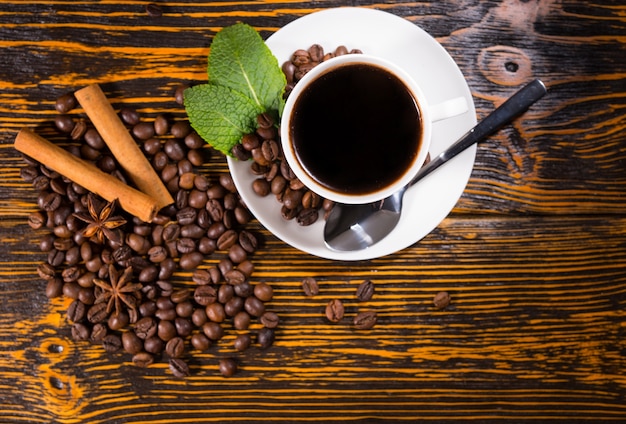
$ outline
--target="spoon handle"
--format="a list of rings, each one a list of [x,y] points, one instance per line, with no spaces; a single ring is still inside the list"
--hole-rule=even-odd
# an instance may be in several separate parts
[[[411,186],[436,169],[465,150],[472,145],[489,136],[516,117],[524,112],[533,104],[546,94],[547,90],[542,81],[536,79],[522,88],[471,129],[456,142],[430,162],[423,167],[414,178],[408,183],[407,187]]]

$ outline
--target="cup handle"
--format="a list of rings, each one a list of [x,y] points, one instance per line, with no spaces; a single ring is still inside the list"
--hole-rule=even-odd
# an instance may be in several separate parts
[[[464,113],[468,111],[468,105],[467,101],[465,97],[458,97],[456,98],[450,99],[443,102],[430,107],[429,111],[431,122],[435,122],[453,117]]]

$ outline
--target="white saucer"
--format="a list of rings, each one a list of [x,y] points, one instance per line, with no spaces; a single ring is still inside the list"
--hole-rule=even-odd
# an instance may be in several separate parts
[[[464,114],[433,124],[431,156],[436,156],[476,124],[475,108],[469,87],[455,62],[435,39],[411,22],[395,15],[371,9],[347,7],[330,9],[310,14],[288,24],[275,33],[266,41],[281,66],[297,48],[306,49],[316,43],[322,45],[326,51],[331,51],[340,45],[361,50],[365,53],[382,57],[395,63],[409,72],[422,88],[430,104],[436,104],[449,99],[462,96],[467,99],[469,110]],[[256,178],[251,172],[249,163],[228,158],[229,168],[241,197],[259,222],[280,239],[298,249],[323,258],[338,260],[366,260],[392,254],[417,242],[433,230],[452,210],[461,196],[469,179],[474,164],[476,149],[474,145],[406,192],[404,206],[400,222],[393,232],[385,239],[365,250],[348,252],[334,251],[324,245],[323,234],[324,221],[322,215],[314,225],[303,227],[293,220],[288,222],[281,217],[279,202],[272,196],[261,198],[252,191],[252,181]]]

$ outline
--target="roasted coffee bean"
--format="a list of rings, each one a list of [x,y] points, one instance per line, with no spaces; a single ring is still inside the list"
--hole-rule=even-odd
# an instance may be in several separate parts
[[[340,322],[344,315],[344,306],[342,302],[338,299],[334,299],[329,301],[327,305],[325,310],[326,318],[330,321],[334,323]]]
[[[209,339],[202,333],[196,333],[192,335],[191,339],[191,343],[194,348],[201,351],[205,351],[206,350],[210,347],[211,343]]]
[[[250,277],[253,273],[255,268],[254,264],[249,260],[245,260],[237,265],[237,270],[242,272],[246,277]]]
[[[87,126],[86,122],[82,119],[77,122],[76,123],[70,134],[71,139],[75,141],[79,140],[83,137],[87,130]],[[96,152],[96,158],[98,153],[99,152]]]
[[[256,236],[250,232],[243,229],[239,234],[238,241],[241,246],[246,252],[251,253],[255,252],[258,246],[258,242]]]
[[[236,351],[242,352],[246,350],[250,347],[251,343],[251,338],[249,334],[245,333],[246,334],[239,334],[235,339],[233,342],[233,346]]]
[[[175,101],[180,105],[184,105],[184,92],[188,87],[189,89],[189,85],[185,84],[181,84],[176,88],[174,96]]]
[[[226,316],[225,310],[223,304],[218,302],[214,302],[206,306],[206,314],[209,320],[215,322],[221,323],[225,320]]]
[[[169,368],[173,375],[178,378],[183,378],[189,376],[190,372],[188,364],[183,360],[179,358],[171,358],[169,361]]]
[[[73,130],[75,123],[71,116],[63,114],[56,116],[54,122],[56,127],[60,132],[69,134]]]
[[[224,330],[222,326],[218,323],[211,321],[209,321],[202,325],[202,330],[206,337],[213,341],[216,341],[220,339],[224,336]]]
[[[206,312],[204,308],[200,308],[194,310],[191,316],[191,320],[193,324],[197,327],[201,327],[202,325],[208,321],[208,317],[206,316]]]
[[[274,312],[268,311],[263,313],[263,315],[261,315],[260,320],[263,325],[268,328],[275,328],[278,326],[279,322],[279,318],[277,314]]]
[[[153,123],[144,122],[140,122],[133,126],[132,130],[132,134],[136,137],[141,140],[147,140],[155,136],[155,129]]]
[[[48,254],[47,258],[47,262],[54,267],[58,267],[62,265],[64,263],[66,254],[62,251],[56,249],[56,248],[51,250]]]
[[[301,286],[305,295],[308,296],[314,296],[318,294],[319,294],[319,287],[318,283],[316,279],[312,277],[305,277],[302,281]]]
[[[219,303],[224,304],[225,304],[229,301],[234,297],[234,289],[232,285],[228,284],[224,284],[219,286],[217,299]]]
[[[62,288],[63,295],[70,299],[78,299],[78,296],[81,288],[78,284],[74,282],[69,282],[71,283],[64,283],[63,286],[63,290]]]
[[[234,314],[233,321],[233,325],[235,329],[240,330],[247,330],[251,322],[251,318],[249,314],[247,312],[243,311],[238,311],[235,316]]]
[[[258,317],[262,316],[265,311],[265,306],[263,302],[254,296],[249,296],[251,297],[247,297],[244,303],[244,308],[251,316]]]
[[[74,322],[78,322],[83,320],[86,316],[87,312],[87,308],[85,304],[78,300],[74,300],[69,306],[66,314],[69,321]]]
[[[90,336],[90,332],[89,328],[85,325],[81,323],[74,323],[71,328],[71,330],[72,338],[76,341],[83,341],[88,340]]]
[[[58,278],[50,278],[47,282],[45,294],[49,299],[60,297],[63,293],[63,283],[62,279]]]
[[[138,124],[140,120],[140,116],[136,109],[129,107],[122,107],[119,113],[120,117],[125,124],[132,126]]]
[[[307,209],[302,209],[297,215],[296,219],[299,225],[303,226],[307,226],[311,225],[316,222],[319,216],[318,209],[309,208]]]
[[[159,354],[163,352],[164,348],[164,341],[159,338],[157,335],[149,337],[144,341],[144,348],[147,352],[155,354]]]
[[[263,302],[267,302],[271,300],[273,296],[273,287],[268,284],[264,282],[260,282],[254,286],[254,294],[257,298]]]
[[[88,309],[87,314],[87,318],[89,322],[94,323],[98,323],[106,321],[108,318],[109,314],[106,309],[107,307],[106,303],[96,303]]]
[[[94,325],[91,331],[90,337],[90,341],[93,343],[102,343],[107,335],[108,335],[108,331],[107,326],[101,323],[99,323]]]
[[[234,375],[237,371],[237,364],[235,360],[231,358],[224,358],[219,360],[219,370],[221,374],[225,377],[230,377]]]
[[[168,356],[172,358],[179,358],[184,355],[185,349],[185,344],[184,340],[180,337],[173,337],[166,343],[165,351]]]
[[[203,228],[198,225],[194,224],[187,224],[189,225],[184,225],[181,227],[181,231],[180,236],[183,237],[191,238],[195,239],[199,239],[204,236],[205,232],[206,232]]]
[[[269,182],[264,178],[258,178],[253,181],[252,186],[253,191],[259,196],[264,197],[271,193],[271,187]]]
[[[190,124],[186,121],[176,121],[171,127],[170,132],[173,137],[179,139],[183,139],[191,133],[191,128]]]
[[[121,337],[123,349],[128,353],[133,355],[137,354],[143,350],[143,342],[133,331],[127,331],[122,333]]]
[[[226,250],[232,247],[238,240],[239,236],[235,230],[228,230],[221,234],[217,240],[217,250]]]
[[[140,339],[145,340],[155,335],[157,331],[157,324],[153,317],[145,317],[138,320],[135,324],[134,329],[136,334]]]
[[[56,99],[55,105],[55,109],[61,114],[65,114],[69,112],[77,106],[77,101],[73,93],[67,93],[60,96]]]
[[[30,214],[28,218],[28,223],[31,228],[36,229],[43,228],[41,227],[45,226],[47,220],[45,216],[39,211]]]
[[[449,304],[451,299],[449,293],[444,291],[441,291],[436,294],[433,299],[433,303],[436,309],[443,309],[447,307]]]
[[[209,284],[213,282],[211,278],[211,276],[208,270],[198,269],[197,268],[192,275],[192,279],[196,284],[201,285],[205,285]]]
[[[205,256],[199,252],[189,252],[191,253],[186,253],[181,256],[179,262],[179,266],[184,270],[190,270],[195,268],[201,264]]]
[[[245,297],[237,293],[239,288],[249,284],[246,283],[235,286],[235,296],[228,301],[224,306],[224,310],[227,316],[232,317],[236,316],[239,312],[243,310],[244,306],[244,299],[250,294],[246,293]]]
[[[215,302],[217,299],[217,292],[216,288],[211,285],[199,285],[194,291],[194,299],[196,303],[202,306],[205,306]]]
[[[151,354],[147,352],[142,351],[137,353],[133,356],[132,361],[134,365],[139,367],[144,368],[148,367],[154,363],[154,356]]]
[[[107,324],[111,330],[119,330],[125,327],[129,324],[130,320],[129,315],[125,312],[119,311],[121,312],[114,312],[109,316]]]
[[[176,161],[180,161],[186,157],[186,152],[181,143],[174,139],[168,139],[163,146],[163,150],[168,156],[171,160]]]
[[[194,310],[193,302],[189,301],[185,301],[183,302],[177,303],[175,308],[177,316],[184,318],[189,318],[191,317]]]
[[[175,327],[178,335],[184,338],[188,337],[192,332],[194,328],[191,320],[178,316],[174,320]]]
[[[357,288],[356,292],[356,296],[358,300],[363,302],[368,301],[373,297],[374,291],[374,283],[370,280],[364,280]]]
[[[176,242],[176,250],[182,254],[185,254],[193,252],[196,250],[196,243],[192,238],[186,237],[185,237],[178,239]]]
[[[257,337],[257,343],[261,349],[266,349],[273,345],[275,338],[275,333],[274,329],[264,327],[259,330]]]
[[[116,334],[109,334],[103,338],[102,344],[106,352],[113,353],[119,351],[122,347],[122,342],[120,336]]]
[[[228,252],[228,256],[229,258],[232,262],[237,264],[242,262],[246,260],[247,258],[247,253],[245,249],[239,244],[233,244],[235,245],[231,246]]]
[[[182,189],[186,190],[190,190],[195,187],[194,186],[194,181],[196,177],[196,174],[192,172],[187,172],[180,175],[179,183],[179,187]]]
[[[363,330],[371,329],[375,325],[377,321],[377,316],[376,312],[372,311],[367,311],[365,312],[361,312],[356,315],[353,320],[353,324],[355,328]]]

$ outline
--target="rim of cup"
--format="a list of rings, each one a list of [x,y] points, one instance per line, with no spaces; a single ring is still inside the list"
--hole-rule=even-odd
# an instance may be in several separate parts
[[[322,62],[313,68],[299,80],[287,98],[281,119],[281,142],[285,158],[297,178],[310,190],[325,198],[336,202],[350,204],[360,204],[369,203],[384,199],[397,191],[408,183],[420,169],[425,161],[430,147],[432,122],[428,111],[429,107],[425,95],[419,86],[407,72],[388,60],[375,56],[359,53],[355,53],[335,57]],[[400,79],[411,94],[418,107],[421,124],[421,137],[418,154],[402,176],[382,189],[367,194],[351,194],[341,193],[331,190],[310,177],[300,164],[295,153],[290,137],[291,117],[294,106],[298,97],[307,87],[311,83],[321,76],[345,64],[360,64],[377,66],[393,74]]]

